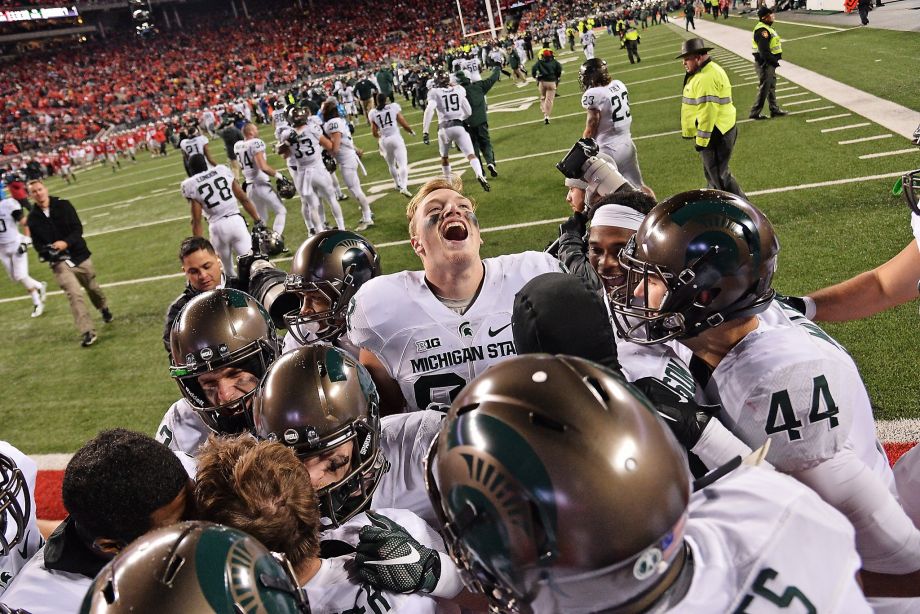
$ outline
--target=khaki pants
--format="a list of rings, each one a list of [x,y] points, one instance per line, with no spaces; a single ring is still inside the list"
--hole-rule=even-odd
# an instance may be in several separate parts
[[[556,89],[556,83],[553,81],[539,81],[539,90],[541,98],[541,109],[545,117],[550,117],[553,108]]]
[[[94,330],[92,319],[87,311],[85,302],[82,295],[81,288],[85,288],[94,307],[100,310],[106,307],[107,303],[106,298],[97,282],[95,270],[90,258],[88,258],[76,266],[71,267],[65,262],[59,262],[53,265],[52,269],[56,282],[64,292],[68,299],[75,324],[81,334]]]

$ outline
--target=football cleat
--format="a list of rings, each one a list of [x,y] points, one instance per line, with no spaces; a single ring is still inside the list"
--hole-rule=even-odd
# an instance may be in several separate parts
[[[42,315],[44,311],[44,302],[34,305],[32,314],[31,315],[32,318],[36,318]]]
[[[490,185],[484,176],[480,176],[482,177],[477,177],[477,179],[482,187],[484,191],[488,192],[492,189]]]

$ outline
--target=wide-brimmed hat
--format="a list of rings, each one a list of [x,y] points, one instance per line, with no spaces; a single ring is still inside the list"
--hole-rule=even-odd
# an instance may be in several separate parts
[[[692,38],[683,42],[682,47],[682,53],[674,59],[681,59],[691,55],[695,55],[705,53],[707,53],[713,49],[713,47],[708,47],[703,39],[699,38]]]

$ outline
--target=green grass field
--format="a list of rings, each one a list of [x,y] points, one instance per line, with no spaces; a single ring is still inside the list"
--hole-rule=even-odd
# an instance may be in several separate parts
[[[176,256],[177,245],[190,231],[188,207],[177,191],[184,174],[179,153],[173,150],[167,158],[153,160],[141,153],[138,164],[124,163],[118,173],[102,167],[82,172],[75,187],[49,180],[51,193],[71,199],[79,210],[98,273],[116,318],[109,326],[98,321],[99,342],[89,349],[82,349],[63,295],[50,296],[45,315],[31,320],[29,300],[2,300],[25,296],[20,285],[0,281],[0,317],[8,333],[0,350],[0,376],[8,385],[0,410],[4,438],[29,453],[72,451],[102,427],[121,426],[151,432],[179,392],[167,373],[167,358],[160,341],[165,308],[184,286]],[[837,281],[887,260],[911,239],[904,202],[889,194],[894,177],[807,188],[801,185],[899,173],[920,165],[920,153],[860,160],[858,156],[907,147],[902,137],[844,145],[837,142],[884,133],[879,125],[822,134],[821,129],[846,125],[853,117],[810,123],[805,120],[847,111],[780,79],[781,104],[794,114],[780,120],[742,123],[732,169],[753,202],[765,210],[776,226],[782,245],[777,288],[784,293],[800,293]],[[568,214],[562,178],[552,166],[581,134],[584,119],[576,77],[582,56],[559,54],[566,70],[550,126],[543,126],[535,84],[519,89],[505,78],[489,93],[490,123],[501,176],[492,181],[492,193],[482,193],[465,162],[453,164],[468,180],[469,193],[478,199],[487,255],[542,248],[556,236],[556,220]],[[645,181],[662,197],[706,185],[694,147],[679,138],[679,100],[684,70],[674,56],[679,52],[683,23],[680,30],[658,25],[642,34],[643,63],[631,67],[615,39],[599,36],[598,55],[611,63],[611,74],[629,87],[635,137]],[[916,303],[861,322],[827,328],[848,347],[860,365],[881,419],[920,416],[920,383],[909,374],[919,359]],[[365,234],[379,246],[385,272],[420,266],[406,243],[405,198],[397,194],[367,126],[359,124],[355,143],[366,150],[364,188],[373,200],[378,225]],[[414,185],[440,172],[436,146],[425,147],[420,141],[407,141]],[[886,55],[862,74],[865,89],[879,93],[889,75],[903,70],[905,58]],[[287,243],[293,250],[306,236],[298,199],[288,201]],[[755,93],[756,83],[731,70],[739,116],[743,117]],[[853,55],[865,55],[874,43],[858,32],[802,40],[844,40]],[[31,274],[56,290],[48,267],[32,256]],[[354,198],[343,203],[349,228],[359,221]],[[422,113],[404,102],[404,115],[418,129]],[[214,143],[215,154],[223,161],[222,144]],[[282,168],[281,159],[271,156],[270,163]],[[263,138],[272,141],[268,127],[263,127]]]

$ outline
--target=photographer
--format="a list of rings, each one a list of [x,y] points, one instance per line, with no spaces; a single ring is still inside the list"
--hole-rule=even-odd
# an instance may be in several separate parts
[[[113,318],[104,295],[96,279],[96,273],[90,257],[91,253],[84,240],[82,224],[72,204],[66,200],[50,196],[46,187],[41,180],[31,180],[28,184],[29,193],[35,204],[26,221],[35,247],[41,260],[49,262],[56,281],[67,297],[75,323],[81,335],[81,346],[87,347],[93,344],[97,338],[92,320],[87,310],[80,288],[85,288],[92,303],[100,311],[104,322],[109,323]]]

